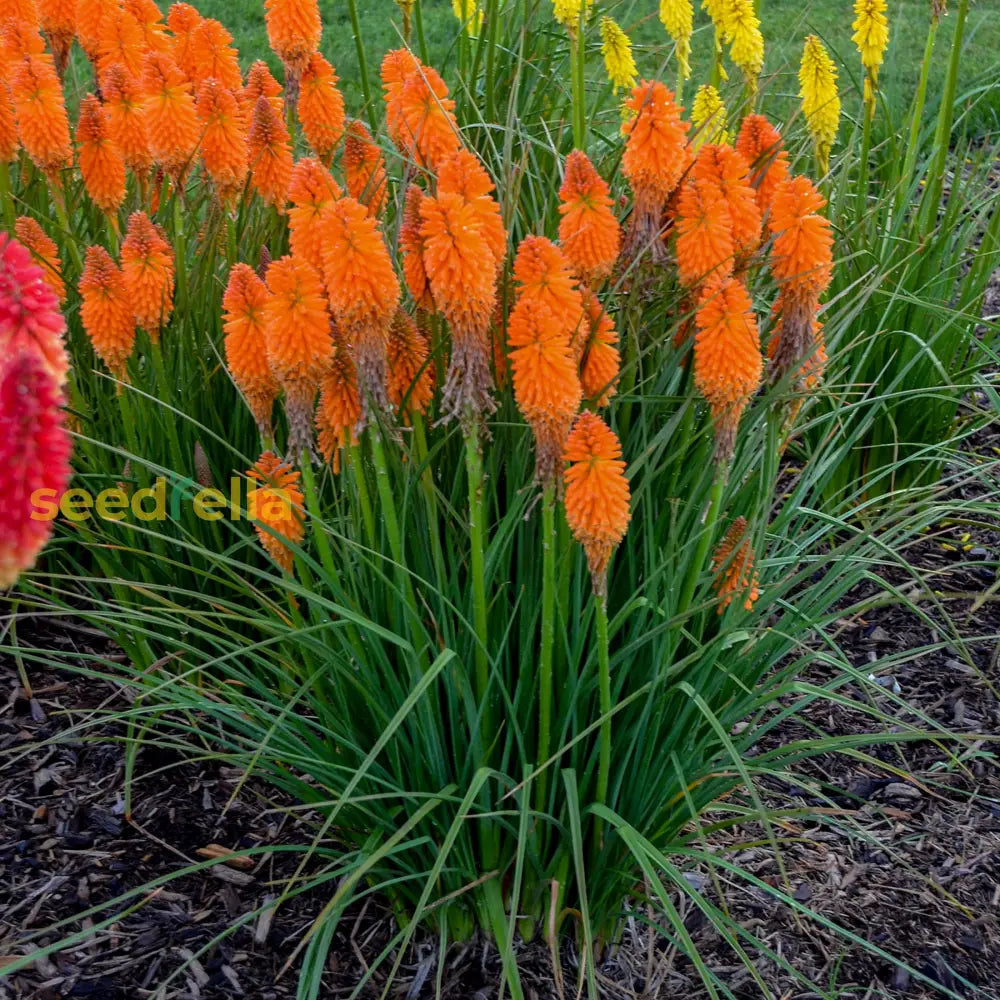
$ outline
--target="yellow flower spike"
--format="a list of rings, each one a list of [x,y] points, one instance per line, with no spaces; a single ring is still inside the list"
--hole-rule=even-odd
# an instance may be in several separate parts
[[[870,111],[874,109],[875,93],[878,82],[878,73],[883,61],[889,38],[889,31],[886,13],[886,0],[855,0],[854,8],[855,19],[852,25],[854,32],[852,39],[859,51],[865,72],[864,89],[864,100]]]
[[[730,56],[734,64],[738,66],[744,75],[747,85],[752,93],[756,93],[760,73],[763,67],[764,45],[760,27],[760,22],[755,11],[753,0],[726,0],[724,7],[724,41],[730,45]]]
[[[582,8],[584,20],[589,17],[593,0],[553,0],[553,11],[555,19],[571,31],[575,30],[578,24]]]
[[[698,88],[693,102],[691,114],[696,131],[691,141],[695,149],[706,143],[719,145],[729,143],[731,138],[729,131],[725,104],[715,87],[705,84]]]
[[[680,78],[686,80],[691,74],[690,64],[691,38],[693,30],[693,8],[691,0],[660,0],[659,11],[659,18],[665,29],[675,43]]]
[[[468,36],[478,36],[483,20],[483,12],[477,0],[452,0],[452,7],[454,15],[465,27]]]
[[[837,69],[818,36],[810,35],[806,39],[799,72],[800,92],[807,126],[814,141],[817,161],[822,174],[829,172],[829,156],[838,131],[841,107],[837,87]]]
[[[602,43],[601,50],[607,74],[615,93],[621,88],[631,89],[636,85],[637,69],[632,53],[631,41],[628,36],[611,17],[602,17],[600,24]]]

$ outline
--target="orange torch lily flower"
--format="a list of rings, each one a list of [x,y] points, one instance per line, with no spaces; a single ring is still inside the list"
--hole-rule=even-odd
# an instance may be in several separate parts
[[[697,330],[694,349],[694,382],[708,403],[713,417],[716,443],[716,461],[721,465],[726,465],[733,456],[739,421],[744,410],[761,383],[762,361],[758,329],[749,295],[741,280],[730,277],[713,282],[704,289],[695,318]]]
[[[386,382],[387,351],[390,325],[399,303],[400,289],[385,242],[364,206],[353,198],[343,197],[333,204],[328,213],[323,240],[324,275],[331,309],[344,338],[351,348],[362,391],[362,420],[366,419],[369,401],[383,408],[388,405]]]
[[[306,262],[292,256],[286,256],[272,263],[267,272],[266,282],[270,293],[264,312],[267,358],[273,372],[285,392],[285,406],[289,427],[288,452],[298,455],[312,450],[313,406],[321,381],[331,362],[333,353],[329,314],[319,274]]]
[[[194,59],[193,44],[193,33],[203,19],[201,14],[189,3],[177,2],[170,7],[167,16],[167,25],[172,35],[172,54],[177,64],[189,80],[193,79],[198,70]]]
[[[459,149],[441,160],[438,173],[438,192],[459,195],[472,208],[477,228],[489,247],[495,263],[495,268],[498,273],[506,255],[507,235],[503,225],[499,205],[492,195],[495,185],[476,155],[464,149]]]
[[[143,61],[146,50],[144,35],[136,19],[127,11],[116,6],[103,17],[100,23],[99,39],[98,78],[103,82],[104,73],[111,64],[121,63],[129,73],[139,77],[143,71]]]
[[[77,0],[75,12],[76,22],[76,36],[87,57],[96,68],[101,52],[101,33],[105,16],[113,16],[118,6],[115,0]]]
[[[328,165],[344,132],[345,116],[344,99],[337,85],[338,77],[332,65],[318,52],[313,52],[302,73],[297,111],[298,117],[307,141],[317,155]]]
[[[155,158],[179,186],[182,182],[197,149],[202,129],[198,119],[190,84],[170,55],[156,51],[145,54],[143,83],[146,94],[145,114],[150,146]]]
[[[118,266],[102,246],[91,246],[87,251],[84,270],[79,284],[82,323],[95,351],[115,377],[124,382],[128,381],[126,363],[133,350],[135,338],[135,321],[123,275]]]
[[[262,60],[257,60],[251,66],[247,74],[246,82],[240,95],[240,102],[243,109],[244,115],[248,122],[253,116],[257,102],[262,95],[268,99],[277,115],[283,118],[285,114],[284,102],[281,96],[282,92],[282,87],[271,73],[266,63]]]
[[[571,263],[576,274],[588,285],[597,285],[610,274],[620,250],[621,238],[620,226],[612,211],[612,203],[608,186],[582,151],[574,150],[567,156],[564,179],[560,191],[560,214],[559,239],[564,253]]]
[[[676,255],[679,276],[682,284],[690,288],[712,277],[725,277],[733,274],[735,263],[735,252],[730,211],[716,184],[709,180],[690,178],[684,182],[677,205],[676,238]]]
[[[86,95],[82,101],[76,135],[79,146],[79,157],[80,171],[86,188],[92,200],[107,216],[115,216],[125,196],[126,190],[125,164],[121,153],[111,138],[109,116],[104,107],[94,95]],[[117,220],[113,218],[112,225],[117,227]]]
[[[321,394],[316,416],[316,426],[320,452],[336,474],[340,469],[340,453],[343,448],[358,444],[357,430],[362,418],[362,407],[355,366],[345,345],[336,341],[333,358],[321,384]]]
[[[265,203],[274,206],[279,212],[283,212],[287,201],[293,165],[289,134],[281,116],[277,114],[269,99],[261,95],[255,106],[248,137],[252,183]]]
[[[121,153],[126,166],[140,178],[146,178],[154,164],[154,158],[150,146],[145,114],[145,97],[137,79],[129,74],[122,64],[111,64],[104,73],[102,90],[108,117],[111,137]]]
[[[132,214],[129,220],[126,238],[121,249],[122,273],[137,325],[145,329],[153,343],[158,342],[161,330],[169,320],[173,306],[174,274],[174,252],[161,227],[154,224],[144,212],[139,211]]]
[[[716,549],[712,560],[715,573],[715,589],[719,599],[718,615],[731,604],[734,598],[742,600],[745,610],[750,611],[760,595],[758,575],[754,567],[755,555],[748,534],[747,520],[741,516],[735,519]]]
[[[241,89],[243,82],[238,60],[238,52],[232,44],[233,38],[226,28],[217,20],[204,17],[191,33],[189,57],[192,61],[193,74],[190,79],[196,88],[207,79],[215,77],[227,90],[236,91]]]
[[[380,215],[387,197],[387,177],[384,158],[366,126],[356,119],[348,126],[342,163],[348,192],[356,200],[367,206],[369,213],[374,216]]]
[[[568,525],[574,537],[584,549],[595,595],[600,601],[607,601],[607,568],[614,550],[624,537],[630,520],[630,492],[619,439],[598,415],[584,411],[578,417],[567,440],[563,458],[570,464],[564,473],[565,492],[564,501]]]
[[[580,377],[584,398],[592,401],[598,406],[606,406],[616,392],[620,369],[619,338],[613,322],[594,293],[588,290],[583,292],[586,314],[584,328],[574,343],[574,347],[579,344],[579,356]]]
[[[265,0],[265,20],[269,43],[272,49],[285,65],[286,71],[291,70],[300,77],[311,56],[319,47],[322,31],[322,22],[316,0]]]
[[[536,446],[536,481],[545,486],[553,485],[557,477],[564,447],[582,398],[582,388],[569,335],[548,307],[528,297],[520,298],[508,319],[508,345],[515,399],[522,415],[532,428]]]
[[[59,170],[72,164],[73,156],[68,123],[61,84],[51,61],[47,57],[29,56],[13,69],[10,86],[21,144],[37,167],[52,180]]]
[[[274,453],[267,451],[262,454],[253,468],[247,472],[250,482],[247,494],[247,516],[255,523],[254,527],[261,545],[278,566],[287,573],[293,572],[294,554],[289,545],[300,545],[305,535],[303,508],[304,498],[299,486],[300,472],[292,470],[290,464],[279,459]]]
[[[288,193],[293,206],[288,211],[292,254],[307,261],[320,272],[323,268],[323,255],[322,251],[325,215],[327,208],[342,196],[342,191],[327,168],[319,160],[312,158],[302,158],[295,164]]]
[[[17,122],[10,91],[6,82],[0,82],[0,163],[12,163],[16,157],[20,144]]]
[[[228,368],[235,384],[245,398],[262,436],[270,438],[272,434],[272,409],[280,388],[267,360],[265,313],[268,297],[266,285],[249,265],[240,263],[232,268],[223,300],[223,325],[225,336],[224,346]]]
[[[248,172],[249,147],[245,123],[236,95],[214,77],[208,77],[200,86],[197,99],[196,112],[203,125],[200,147],[201,160],[223,204],[231,209],[244,185]]]
[[[705,144],[700,149],[691,172],[694,178],[705,180],[715,185],[728,210],[734,249],[744,259],[760,245],[762,221],[757,199],[749,179],[749,165],[742,155],[728,145]]]
[[[409,425],[414,415],[423,414],[432,400],[435,386],[433,365],[429,359],[429,346],[427,338],[408,314],[398,309],[391,326],[388,348],[388,396],[390,404],[401,412],[405,424]]]
[[[154,0],[123,0],[122,7],[133,16],[138,24],[143,34],[144,49],[172,53],[172,42],[167,33],[162,14]]]
[[[38,0],[39,24],[48,41],[58,75],[63,79],[68,63],[70,51],[76,32],[77,7],[76,0]]]
[[[437,172],[442,160],[460,147],[457,121],[453,113],[455,102],[448,96],[448,88],[438,73],[430,67],[423,66],[406,78],[398,94],[399,138],[402,150],[410,155],[421,165]]]
[[[736,143],[736,149],[751,167],[750,182],[755,190],[758,204],[763,218],[768,218],[776,189],[789,175],[788,154],[783,145],[780,133],[763,115],[753,114],[744,117]]]
[[[690,124],[680,118],[682,108],[675,103],[673,93],[660,82],[642,81],[634,90],[626,106],[633,116],[622,125],[622,132],[627,138],[622,161],[622,170],[632,189],[635,201],[627,238],[630,253],[634,254],[649,247],[655,260],[663,259],[664,252],[658,236],[663,211],[669,197],[681,180],[690,163],[691,153],[686,137]]]
[[[402,262],[404,277],[408,288],[418,309],[433,311],[435,306],[423,258],[424,250],[424,242],[421,232],[422,222],[421,209],[425,194],[416,184],[411,183],[406,189],[403,217],[399,232],[399,245],[402,255]]]

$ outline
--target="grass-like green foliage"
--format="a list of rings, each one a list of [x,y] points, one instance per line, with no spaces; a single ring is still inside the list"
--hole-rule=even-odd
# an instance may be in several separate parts
[[[609,410],[623,445],[633,492],[632,523],[609,578],[608,662],[584,560],[558,512],[552,524],[532,482],[532,438],[507,393],[482,446],[482,521],[470,527],[469,463],[458,428],[370,429],[339,475],[319,470],[294,578],[284,577],[264,556],[246,521],[201,521],[182,503],[178,519],[160,523],[88,521],[62,530],[44,568],[24,581],[19,613],[78,613],[122,644],[139,698],[120,718],[128,727],[131,795],[138,749],[146,739],[225,761],[284,789],[323,818],[282,898],[323,885],[331,899],[304,939],[300,997],[319,997],[325,956],[347,905],[372,894],[391,903],[399,931],[382,959],[398,968],[414,935],[432,928],[442,947],[482,931],[499,943],[511,995],[522,996],[513,946],[519,935],[545,934],[554,949],[574,937],[589,995],[597,996],[595,961],[620,938],[623,906],[652,903],[648,919],[693,961],[713,997],[733,994],[698,955],[680,914],[679,897],[707,913],[754,975],[753,950],[788,966],[728,915],[718,894],[695,891],[682,872],[701,864],[717,882],[752,885],[805,914],[783,886],[766,885],[708,846],[713,831],[755,821],[778,852],[784,820],[799,813],[765,807],[757,781],[787,775],[808,756],[838,748],[860,755],[872,739],[821,734],[762,751],[761,737],[817,700],[846,698],[845,685],[867,683],[837,644],[838,622],[867,603],[844,606],[845,596],[884,563],[907,571],[906,544],[943,514],[975,518],[987,512],[976,500],[943,506],[932,482],[888,502],[870,487],[873,468],[913,483],[912,469],[949,455],[962,477],[969,474],[950,432],[959,385],[982,363],[967,329],[979,284],[958,302],[939,282],[960,280],[962,244],[985,220],[985,202],[969,210],[955,197],[940,221],[913,198],[921,177],[934,178],[951,125],[935,147],[919,129],[906,184],[893,188],[893,136],[872,141],[871,196],[857,195],[857,156],[842,155],[830,180],[840,241],[838,286],[825,315],[832,385],[811,395],[791,425],[788,386],[765,389],[744,418],[734,464],[723,481],[712,463],[712,430],[673,335],[684,314],[673,278],[625,282],[605,296],[624,340],[623,390]],[[159,474],[194,491],[194,448],[200,443],[219,486],[251,466],[261,443],[221,361],[220,299],[229,265],[267,246],[276,258],[286,247],[285,222],[247,198],[229,221],[195,181],[183,203],[168,200],[161,209],[185,268],[159,366],[141,342],[124,392],[97,372],[70,299],[78,482],[95,493],[123,479],[142,487]],[[491,169],[513,243],[529,232],[555,233],[560,160],[571,145],[570,47],[543,10],[526,23],[509,17],[481,41],[449,37],[467,75],[449,74],[465,136]],[[731,519],[748,518],[763,595],[751,612],[737,600],[720,615],[707,556]],[[860,460],[886,433],[886,414],[918,392],[940,398],[942,412],[918,449]],[[591,155],[618,191],[619,111],[592,65],[585,126]],[[78,183],[69,182],[72,230],[59,235],[72,287],[85,245],[105,239],[105,225]],[[952,320],[937,364],[910,364],[880,331],[928,340],[925,312]],[[549,753],[539,750],[540,650],[550,641],[553,697]],[[48,217],[48,193],[41,179],[23,165],[15,184],[18,209]],[[25,666],[53,655],[18,644],[16,627],[4,644]],[[767,316],[774,290],[754,277],[758,316]],[[829,681],[819,685],[800,680],[806,666],[820,662]],[[780,458],[786,444],[803,467],[783,479]],[[799,121],[786,129],[794,152],[809,148]],[[924,238],[925,261],[894,235]],[[602,749],[608,754],[608,791],[597,788]],[[727,92],[734,121],[742,97],[735,79]],[[385,226],[394,244],[400,191]],[[904,722],[893,740],[921,735]],[[403,168],[387,147],[393,176]]]

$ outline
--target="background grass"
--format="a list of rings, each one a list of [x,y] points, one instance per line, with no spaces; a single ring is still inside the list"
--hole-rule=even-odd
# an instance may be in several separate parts
[[[765,73],[771,111],[786,118],[798,104],[797,69],[805,33],[819,34],[841,65],[860,68],[852,40],[853,0],[826,0],[805,5],[799,0],[763,0],[760,7],[765,44]],[[897,108],[909,103],[916,87],[930,13],[930,0],[889,0],[890,43],[881,77],[884,96]],[[639,72],[644,76],[655,76],[662,66],[665,34],[657,16],[657,0],[625,0],[619,3],[595,4],[589,41],[596,51],[600,43],[596,22],[604,13],[614,17],[631,36]],[[1000,47],[1000,2],[981,0],[972,7],[966,27],[960,93],[986,86]],[[232,33],[245,67],[258,58],[265,58],[280,80],[279,63],[267,45],[263,4],[256,0],[201,0],[197,5],[203,15],[221,20]],[[322,50],[336,67],[351,110],[358,111],[363,106],[355,45],[346,3],[320,0],[324,26]],[[382,53],[401,44],[401,15],[393,0],[372,0],[359,5],[361,28],[372,73],[377,71]],[[424,0],[422,10],[425,35],[432,64],[445,73],[454,59],[455,20],[449,0]],[[697,1],[691,81],[707,80],[712,47],[710,22]],[[946,69],[946,57],[954,32],[954,18],[943,19],[935,50],[939,53],[930,78],[928,111],[933,113]],[[969,118],[968,127],[975,135],[1000,131],[1000,89],[995,88]],[[846,113],[853,115],[859,102],[856,96],[858,79],[841,75],[841,93]],[[550,0],[528,0],[532,7],[549,8]],[[522,7],[515,3],[505,16],[518,17]],[[600,61],[594,58],[589,64],[595,70]]]

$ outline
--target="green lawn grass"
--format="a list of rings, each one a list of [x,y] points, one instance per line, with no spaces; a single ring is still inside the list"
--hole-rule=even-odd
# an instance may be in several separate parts
[[[804,35],[818,33],[842,67],[841,86],[845,110],[852,115],[858,106],[857,75],[861,65],[851,39],[852,0],[820,0],[804,6],[800,0],[762,0],[760,6],[766,49],[764,84],[771,96],[784,95],[786,109],[794,108],[798,87],[796,75]],[[930,15],[930,0],[890,0],[890,44],[882,74],[883,94],[898,110],[905,110],[916,86]],[[595,5],[590,35],[593,55],[590,61],[595,70],[599,65],[597,19],[605,13],[615,17],[632,37],[640,74],[673,77],[669,40],[658,21],[656,0],[625,0],[607,5]],[[960,92],[971,92],[987,83],[1000,50],[1000,2],[981,0],[970,11],[965,37]],[[245,65],[263,56],[277,73],[278,64],[267,45],[262,0],[200,0],[197,5],[204,15],[220,19],[233,34]],[[320,0],[324,23],[323,50],[337,68],[351,110],[359,111],[362,101],[356,50],[346,0]],[[376,74],[383,54],[401,41],[401,15],[393,0],[363,0],[359,4],[361,30],[371,73]],[[429,54],[434,65],[446,71],[455,58],[456,21],[449,0],[424,0],[422,13]],[[706,13],[697,11],[691,87],[707,79],[712,48],[711,29]],[[939,31],[929,93],[931,109],[943,78],[956,18],[946,16]],[[970,118],[969,127],[980,135],[1000,130],[1000,88],[995,87]],[[523,9],[520,2],[508,5],[509,17],[518,17]],[[545,9],[550,0],[536,0]]]

